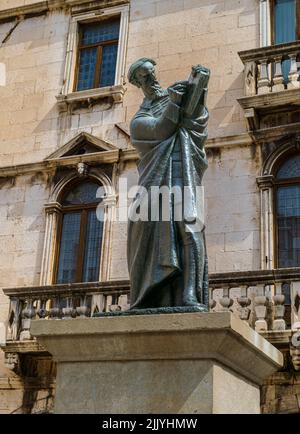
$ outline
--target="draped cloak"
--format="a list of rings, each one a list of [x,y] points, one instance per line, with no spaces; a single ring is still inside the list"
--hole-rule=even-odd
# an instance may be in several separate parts
[[[208,111],[201,103],[196,108],[193,115],[188,118],[183,115],[180,107],[173,103],[166,92],[162,96],[153,102],[145,98],[139,110],[133,118],[130,126],[132,143],[139,153],[141,159],[138,165],[139,179],[139,185],[149,192],[152,186],[162,187],[166,185],[171,193],[172,184],[172,156],[175,148],[180,148],[182,160],[181,164],[183,185],[189,188],[189,212],[195,219],[193,224],[199,224],[199,200],[196,204],[196,187],[201,186],[203,174],[208,166],[204,146],[207,136]],[[149,221],[133,220],[129,214],[127,256],[131,287],[130,304],[132,309],[170,306],[182,306],[183,277],[182,266],[182,247],[176,223],[172,217],[169,221],[152,221],[149,215]],[[189,270],[196,275],[195,295],[199,303],[208,306],[208,272],[204,228],[200,230],[191,230],[190,234],[196,259],[195,270]],[[132,209],[137,209],[141,199],[138,194],[132,203]],[[171,207],[172,200],[170,192],[169,202]]]

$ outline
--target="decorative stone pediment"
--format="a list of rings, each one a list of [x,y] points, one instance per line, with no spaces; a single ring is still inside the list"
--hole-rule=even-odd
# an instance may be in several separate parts
[[[118,150],[113,144],[98,138],[86,132],[82,132],[50,155],[44,160],[54,160],[67,157],[72,157],[79,156],[101,152]]]

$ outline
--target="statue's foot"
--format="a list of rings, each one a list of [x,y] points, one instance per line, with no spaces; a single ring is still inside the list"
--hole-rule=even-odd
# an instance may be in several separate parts
[[[198,300],[194,297],[188,297],[183,299],[183,305],[187,307],[194,307],[199,308],[199,310],[207,311],[205,310],[207,310],[206,306],[198,302]]]

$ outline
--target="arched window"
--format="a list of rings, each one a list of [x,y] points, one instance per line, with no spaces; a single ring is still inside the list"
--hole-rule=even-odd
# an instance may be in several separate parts
[[[56,284],[83,282],[94,282],[99,280],[100,260],[102,247],[103,229],[103,219],[99,213],[99,208],[96,214],[97,208],[102,199],[97,196],[97,191],[101,185],[91,180],[88,180],[75,184],[62,195],[60,202],[62,209],[60,218],[56,260],[55,281]],[[100,214],[104,209],[100,207]]]
[[[296,267],[300,267],[300,155],[294,155],[288,159],[281,165],[277,171],[275,183],[276,185],[276,226],[277,255],[277,264],[279,268]]]

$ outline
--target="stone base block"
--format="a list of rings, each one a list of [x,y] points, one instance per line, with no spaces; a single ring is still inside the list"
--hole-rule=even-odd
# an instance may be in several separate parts
[[[167,413],[171,414],[190,413],[199,414],[210,413],[219,414],[260,413],[260,399],[259,386],[266,378],[281,367],[283,362],[281,353],[263,338],[232,314],[227,313],[203,313],[110,317],[85,319],[44,321],[39,320],[32,323],[31,331],[53,356],[58,368],[55,408],[55,413],[108,413],[112,414],[147,413]]]

